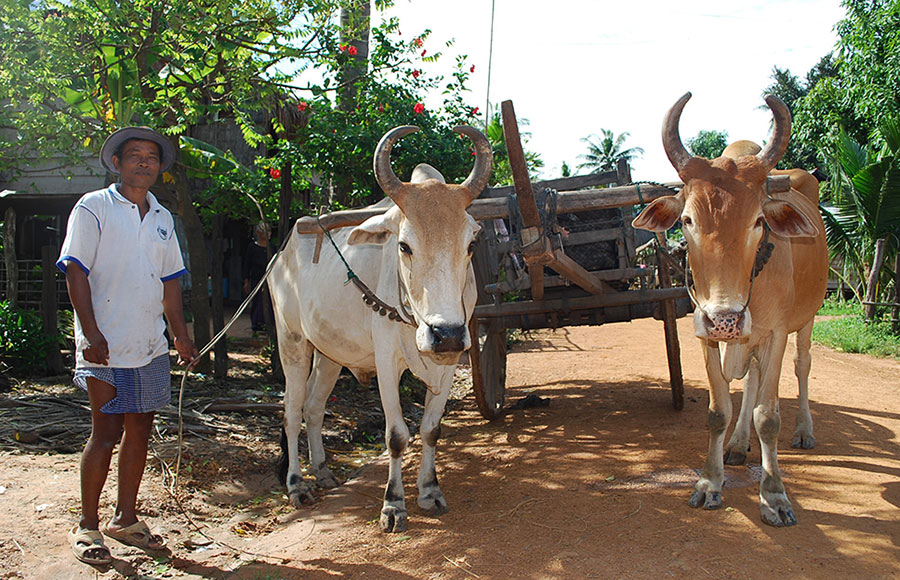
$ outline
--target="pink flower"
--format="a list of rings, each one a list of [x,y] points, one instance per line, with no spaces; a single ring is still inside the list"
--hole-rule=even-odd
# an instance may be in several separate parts
[[[279,169],[272,167],[274,168],[270,168],[269,172],[271,177],[274,179],[280,179],[281,175],[281,171]]]
[[[420,75],[421,74],[419,70],[413,70],[411,74],[413,77],[414,78],[418,78]]]
[[[475,69],[475,65],[472,65],[470,68],[470,73],[474,73]]]
[[[301,101],[297,106],[297,111],[301,112],[305,111],[308,107],[309,105],[305,101]]]
[[[419,114],[423,114],[425,109],[425,108],[424,104],[420,103],[416,103],[414,107],[414,113]]]
[[[355,46],[350,46],[348,49],[348,54],[352,56],[358,55],[357,54],[358,50],[357,49]]]

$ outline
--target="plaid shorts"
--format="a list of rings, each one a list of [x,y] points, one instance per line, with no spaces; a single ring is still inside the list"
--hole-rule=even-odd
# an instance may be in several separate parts
[[[101,408],[102,412],[108,414],[145,413],[158,410],[166,406],[171,398],[171,380],[169,355],[167,353],[157,357],[143,367],[135,368],[85,367],[75,369],[74,382],[76,386],[87,391],[87,376],[108,383],[117,390],[116,396]]]

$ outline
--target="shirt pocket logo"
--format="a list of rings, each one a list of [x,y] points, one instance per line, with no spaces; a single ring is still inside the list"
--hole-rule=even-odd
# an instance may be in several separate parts
[[[167,240],[168,238],[168,233],[166,229],[161,226],[157,226],[157,232],[160,237],[161,240]]]

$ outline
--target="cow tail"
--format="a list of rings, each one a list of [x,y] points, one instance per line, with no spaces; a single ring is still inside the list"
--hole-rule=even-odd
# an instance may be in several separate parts
[[[288,454],[287,436],[284,428],[282,425],[281,432],[281,437],[280,441],[281,455],[277,465],[277,472],[278,478],[282,485],[286,485],[288,469],[289,465]]]

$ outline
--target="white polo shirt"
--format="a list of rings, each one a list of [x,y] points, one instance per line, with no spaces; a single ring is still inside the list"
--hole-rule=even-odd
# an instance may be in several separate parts
[[[76,204],[69,216],[66,236],[57,265],[63,272],[73,264],[83,269],[88,276],[95,319],[109,346],[109,367],[136,368],[144,366],[157,356],[168,352],[168,344],[164,334],[163,283],[186,274],[174,227],[174,221],[170,212],[161,206],[153,194],[148,192],[149,210],[142,221],[138,206],[125,198],[112,185],[107,188],[85,194]],[[82,355],[87,342],[76,314],[75,321],[76,367],[96,367],[103,366],[86,361]]]

